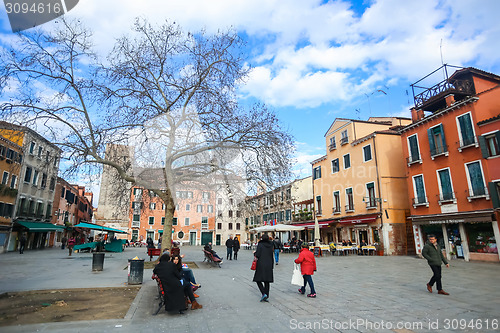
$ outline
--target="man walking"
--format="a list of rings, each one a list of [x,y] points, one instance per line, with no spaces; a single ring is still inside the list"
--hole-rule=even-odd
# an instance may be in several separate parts
[[[21,234],[20,238],[19,239],[19,253],[22,254],[23,254],[25,248],[26,242],[26,238],[24,234]]]
[[[274,250],[275,262],[277,266],[279,262],[279,253],[282,251],[283,247],[283,246],[279,238],[279,237],[276,236],[273,241]]]
[[[432,294],[432,288],[435,282],[436,283],[438,294],[445,295],[450,295],[442,289],[441,274],[441,266],[443,262],[448,269],[449,265],[447,260],[444,256],[438,244],[435,235],[428,235],[428,241],[425,245],[422,251],[422,254],[425,259],[427,259],[429,265],[433,273],[433,275],[427,285],[427,290]]]
[[[232,235],[230,235],[228,241],[227,239],[225,246],[226,244],[227,250],[227,260],[232,260],[233,248],[234,243]]]

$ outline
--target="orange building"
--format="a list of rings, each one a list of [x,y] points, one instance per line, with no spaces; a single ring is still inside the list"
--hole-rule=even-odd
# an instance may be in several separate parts
[[[499,125],[498,118],[500,94],[500,77],[496,75],[472,68],[459,69],[449,77],[447,71],[452,67],[446,65],[442,68],[446,76],[445,80],[431,87],[420,87],[422,80],[413,85],[415,101],[415,107],[411,109],[412,123],[401,131],[403,151],[406,158],[408,189],[416,252],[420,254],[428,234],[435,234],[448,258],[458,257],[467,260],[499,260],[496,239],[500,239],[497,219],[494,216],[494,201],[498,204],[498,183],[500,179],[498,160]],[[488,157],[481,151],[490,150]],[[430,80],[432,73],[423,79]]]
[[[209,242],[214,242],[215,228],[215,216],[214,209],[216,200],[214,191],[192,190],[187,189],[176,191],[175,196],[176,209],[174,214],[172,239],[176,242],[192,245],[203,245]],[[141,241],[145,242],[148,238],[152,238],[156,244],[163,232],[165,217],[165,207],[162,200],[151,191],[136,186],[131,189],[130,209],[129,240],[134,241]]]

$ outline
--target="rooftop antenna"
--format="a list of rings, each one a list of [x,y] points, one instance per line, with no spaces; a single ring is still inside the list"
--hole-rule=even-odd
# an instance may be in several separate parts
[[[447,78],[446,71],[446,65],[444,63],[443,57],[443,53],[442,48],[443,40],[441,37],[440,44],[440,53],[441,63],[444,68],[443,71],[443,79],[446,79]]]

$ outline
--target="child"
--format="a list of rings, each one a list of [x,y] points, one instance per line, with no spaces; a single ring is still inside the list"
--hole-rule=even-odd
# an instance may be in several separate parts
[[[316,262],[313,253],[309,249],[307,243],[303,243],[299,256],[294,262],[301,265],[301,272],[303,276],[304,281],[304,285],[299,289],[299,293],[304,294],[307,282],[312,292],[306,296],[308,297],[315,298],[316,294],[314,287],[314,282],[313,284],[312,276],[316,270]]]

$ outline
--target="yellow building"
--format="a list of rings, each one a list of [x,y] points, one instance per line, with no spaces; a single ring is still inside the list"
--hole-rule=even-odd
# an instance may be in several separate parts
[[[316,215],[320,224],[330,226],[321,230],[322,242],[333,239],[335,243],[341,243],[343,240],[358,244],[362,241],[378,245],[379,250],[389,255],[407,254],[407,249],[413,248],[406,243],[413,238],[408,237],[406,219],[409,210],[407,197],[406,162],[403,157],[401,139],[397,129],[412,122],[408,118],[371,117],[366,121],[337,118],[325,134],[326,146],[326,155],[312,162],[313,172],[313,186]]]

